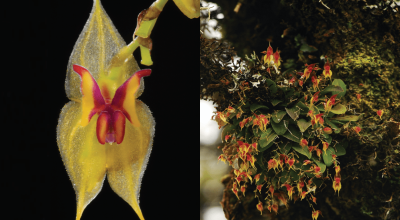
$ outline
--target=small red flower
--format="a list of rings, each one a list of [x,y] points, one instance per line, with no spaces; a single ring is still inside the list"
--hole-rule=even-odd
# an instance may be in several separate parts
[[[361,101],[361,94],[356,94],[357,99],[360,103]]]
[[[285,186],[288,192],[289,200],[293,199],[292,198],[293,191],[293,187],[291,185],[287,184],[283,184],[282,186]]]
[[[293,84],[296,80],[296,78],[294,77],[291,79],[290,79],[288,84],[290,85],[294,85]]]
[[[295,159],[293,158],[289,159],[287,162],[289,165],[289,169],[291,169],[295,161]]]
[[[357,126],[356,126],[352,128],[354,129],[353,130],[359,135],[361,135],[359,133],[361,130],[361,128]]]
[[[380,118],[380,120],[384,112],[382,111],[384,110],[379,110],[378,109],[377,114]]]
[[[312,81],[314,90],[318,88],[318,85],[321,80],[320,79],[315,77],[316,76],[312,76],[311,81]]]
[[[317,210],[312,212],[312,216],[313,220],[317,220],[317,219],[320,213],[321,215],[322,217],[322,215],[321,211]]]
[[[308,146],[308,144],[307,140],[302,138],[300,141],[300,146],[304,147],[307,146]]]
[[[337,174],[334,179],[333,186],[333,188],[335,192],[338,191],[338,196],[339,194],[339,192],[341,188],[341,179]]]
[[[302,191],[301,194],[301,200],[304,199],[307,193],[306,191]]]
[[[245,184],[241,186],[241,191],[243,194],[243,196],[245,196],[246,186]]]
[[[328,149],[329,145],[330,144],[326,142],[322,142],[323,144],[323,150],[327,156],[326,151]]]
[[[256,174],[254,178],[256,182],[258,182],[260,178],[260,174],[257,174],[257,176]]]
[[[259,201],[258,205],[257,203],[257,208],[261,213],[262,216],[263,206],[263,205],[261,201]]]
[[[301,80],[299,80],[299,84],[302,88],[303,84],[303,81]]]
[[[330,69],[330,65],[329,61],[327,61],[324,66],[323,76],[324,75],[327,79],[327,77],[331,78],[332,74],[332,71]]]
[[[281,63],[280,62],[280,55],[278,50],[273,54],[274,62],[277,68],[279,67]]]
[[[225,163],[226,163],[226,159],[224,155],[222,153],[218,158],[218,160],[220,160]]]
[[[307,165],[311,163],[311,161],[309,160],[304,160],[304,161],[303,165]]]
[[[310,153],[314,150],[314,146],[310,146],[309,145],[308,150]]]
[[[274,187],[271,185],[269,188],[269,192],[271,193],[271,197],[274,193]]]
[[[275,159],[270,159],[268,162],[268,172],[272,167],[275,171],[276,167],[277,169],[279,165],[278,166],[278,161]]]
[[[272,206],[272,210],[277,214],[278,214],[278,205],[277,204],[273,204]]]

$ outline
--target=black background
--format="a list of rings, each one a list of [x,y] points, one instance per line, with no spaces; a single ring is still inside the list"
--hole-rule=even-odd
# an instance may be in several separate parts
[[[1,121],[2,128],[0,146],[2,150],[0,160],[1,219],[35,219],[46,220],[50,219],[71,220],[75,219],[76,211],[75,193],[63,164],[56,141],[56,128],[60,111],[68,101],[64,88],[64,84],[68,60],[74,45],[90,14],[93,2],[89,0],[71,1],[16,1],[1,7],[2,34],[1,103]],[[198,103],[194,96],[194,92],[198,71],[198,39],[199,19],[190,19],[183,15],[172,1],[168,1],[152,32],[153,45],[152,58],[154,62],[151,76],[145,78],[145,89],[140,99],[152,110],[156,123],[155,138],[151,155],[142,183],[140,194],[140,205],[145,219],[197,219],[197,194],[198,162],[197,150]],[[131,207],[113,192],[105,179],[102,191],[87,207],[83,213],[81,220],[100,219],[139,219]],[[130,42],[136,25],[136,19],[139,12],[151,5],[152,1],[124,0],[102,0],[103,7],[126,42]],[[133,55],[140,64],[140,53],[138,49]]]

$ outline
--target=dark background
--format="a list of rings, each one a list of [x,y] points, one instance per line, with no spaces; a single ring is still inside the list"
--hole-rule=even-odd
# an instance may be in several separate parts
[[[56,128],[60,111],[68,101],[64,88],[64,84],[68,60],[74,45],[88,18],[93,4],[91,0],[69,1],[19,1],[1,7],[2,25],[2,49],[3,56],[1,74],[1,124],[4,130],[1,131],[0,184],[2,206],[1,207],[1,219],[35,219],[46,220],[51,219],[70,220],[75,219],[76,213],[75,193],[63,164],[56,141]],[[140,197],[140,205],[145,219],[164,219],[197,218],[198,211],[193,200],[198,201],[198,197],[192,194],[196,185],[192,181],[198,178],[197,152],[193,153],[194,137],[197,133],[197,129],[190,128],[197,122],[198,100],[188,94],[194,94],[195,84],[194,78],[198,73],[198,39],[199,19],[190,19],[183,15],[172,1],[169,1],[160,16],[151,35],[153,42],[152,58],[154,62],[151,76],[145,78],[146,87],[140,99],[151,109],[156,122],[155,138],[151,155],[141,186]],[[131,207],[113,192],[105,179],[102,191],[87,207],[83,213],[82,220],[99,219],[139,219]],[[131,42],[138,13],[151,5],[152,1],[144,1],[102,0],[103,7],[126,42]],[[140,64],[140,50],[133,54]],[[186,215],[190,211],[192,215]]]

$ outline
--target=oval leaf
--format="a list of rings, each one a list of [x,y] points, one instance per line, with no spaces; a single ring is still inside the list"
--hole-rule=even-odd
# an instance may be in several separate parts
[[[302,148],[304,147],[302,147],[298,144],[294,144],[292,147],[294,150],[301,154],[306,156],[306,157],[310,159],[312,155],[311,152],[309,152],[307,147]]]
[[[271,100],[272,105],[275,106],[283,101],[279,100]]]
[[[323,173],[324,173],[326,169],[326,165],[318,160],[319,159],[314,156],[312,158],[312,159],[317,165],[317,166],[321,168],[320,172]]]
[[[268,107],[260,104],[253,104],[250,106],[250,110],[253,112],[258,109],[270,109]]]
[[[297,120],[300,114],[301,109],[299,107],[295,106],[295,107],[288,109],[290,108],[285,108],[287,113],[288,113],[291,118],[295,121]]]
[[[328,166],[328,167],[332,165],[333,162],[331,161],[333,161],[332,156],[332,154],[335,154],[335,150],[331,147],[327,147],[329,148],[327,149],[325,154],[325,152],[322,152],[323,159],[326,166]]]
[[[260,139],[259,142],[260,147],[263,148],[267,147],[268,145],[273,146],[271,145],[270,145],[274,139],[275,139],[277,135],[278,136],[271,128],[267,128],[269,129],[264,133],[262,134]],[[265,150],[264,148],[263,150]]]
[[[286,111],[282,111],[280,110],[272,114],[272,118],[275,123],[277,123],[281,122],[281,121],[286,114]]]
[[[275,82],[269,79],[266,79],[267,86],[268,86],[271,92],[271,94],[273,94],[277,92],[277,87]]]
[[[361,115],[357,116],[358,115],[344,115],[346,116],[341,116],[333,118],[330,120],[345,121],[358,121]]]
[[[339,99],[345,95],[346,91],[346,86],[344,82],[340,79],[335,79],[332,84],[333,85],[340,86],[343,90],[343,92],[337,92],[339,91],[332,92],[333,95],[338,94],[337,97],[337,99]]]
[[[299,127],[301,132],[305,132],[307,129],[307,128],[311,126],[311,122],[308,122],[304,119],[299,119],[297,122],[298,127]]]
[[[299,130],[298,128],[293,125],[289,125],[288,128],[288,129],[285,134],[281,135],[288,139],[293,141],[297,143],[299,143],[302,136],[302,135]]]
[[[336,92],[341,93],[339,92],[344,92],[344,91],[340,86],[336,85],[330,85],[328,86],[324,89],[324,90],[320,92],[319,96],[322,97],[326,94],[330,92]]]
[[[275,123],[272,119],[271,123],[272,127],[276,133],[276,134],[281,135],[282,135],[286,132],[288,123],[287,121],[283,120],[279,123]],[[285,125],[286,122],[286,127]]]
[[[341,104],[338,104],[334,106],[331,110],[332,113],[337,114],[344,114],[346,112],[346,108],[345,106]]]

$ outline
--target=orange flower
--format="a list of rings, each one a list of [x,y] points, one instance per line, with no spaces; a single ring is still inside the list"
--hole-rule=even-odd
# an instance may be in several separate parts
[[[303,81],[301,80],[299,80],[299,84],[302,88],[303,84]]]
[[[315,64],[307,65],[306,63],[306,68],[302,77],[303,78],[304,76],[305,80],[305,81],[309,78],[311,73],[314,69]]]
[[[285,186],[288,192],[289,200],[292,199],[293,189],[294,188],[290,185],[288,184],[284,184],[281,186]]]
[[[245,196],[246,186],[245,184],[241,186],[241,191],[243,194],[243,196]]]
[[[314,103],[318,101],[318,95],[320,91],[319,91],[317,92],[313,95],[313,96],[310,101],[310,109],[311,107]]]
[[[274,64],[275,64],[277,68],[279,67],[281,63],[280,62],[280,55],[278,49],[273,55],[274,60]]]
[[[277,214],[278,214],[278,205],[277,204],[273,204],[272,206],[272,210]]]
[[[316,90],[318,87],[318,85],[321,80],[320,79],[315,77],[316,76],[312,76],[311,80],[312,80],[314,90]]]
[[[303,186],[304,188],[304,182],[303,181],[299,181],[298,185],[297,183],[297,188],[300,194],[302,191]]]
[[[218,158],[218,160],[220,160],[225,163],[226,163],[226,159],[224,155],[222,153]]]
[[[276,167],[277,169],[279,165],[278,166],[278,161],[275,159],[270,159],[268,162],[268,171],[272,168],[273,168],[275,172]]]
[[[300,141],[300,146],[304,147],[307,146],[308,146],[308,144],[307,140],[302,138]]]
[[[332,71],[330,69],[329,61],[327,61],[324,66],[323,76],[324,75],[327,79],[327,77],[331,78],[332,74]]]
[[[269,67],[269,65],[274,58],[273,55],[273,49],[270,45],[269,43],[269,48],[268,46],[267,51],[260,52],[266,54],[264,57],[264,64],[267,64]]]
[[[378,109],[377,114],[380,118],[381,120],[381,116],[383,115],[383,110],[379,110]]]
[[[327,155],[326,152],[327,148],[328,150],[329,145],[330,144],[326,142],[322,142],[323,144],[323,149],[326,155]]]
[[[256,186],[256,190],[258,190],[260,194],[261,192],[261,190],[264,184],[261,184]]]
[[[322,217],[322,215],[321,211],[317,210],[312,212],[312,216],[313,220],[317,220],[317,219],[320,213],[321,215]]]
[[[361,135],[359,133],[361,130],[361,128],[357,126],[353,127],[353,128],[358,135]]]
[[[261,213],[262,216],[263,206],[263,205],[261,201],[259,201],[258,205],[257,203],[257,208]]]
[[[238,191],[238,190],[236,182],[235,183],[234,181],[232,190],[239,200]]]
[[[291,79],[290,79],[288,84],[290,85],[294,85],[293,84],[296,80],[296,78],[294,77]]]
[[[301,191],[301,200],[305,198],[305,197],[308,192],[304,191]]]
[[[289,169],[291,169],[295,161],[295,159],[293,158],[288,160],[287,161],[288,165],[289,163]]]
[[[336,174],[337,176],[340,171],[340,166],[337,165],[335,168],[335,169]]]
[[[273,195],[274,191],[274,187],[272,185],[269,187],[269,192],[271,193],[271,197]]]
[[[311,163],[311,161],[309,160],[304,160],[304,161],[303,165],[307,165]]]
[[[320,157],[322,153],[322,150],[318,148],[316,150],[318,158],[319,157]]]
[[[333,186],[333,188],[335,192],[338,191],[338,196],[339,194],[339,192],[341,188],[341,179],[339,175],[336,175],[334,179]]]
[[[319,113],[321,114],[314,115],[312,120],[311,121],[312,126],[314,126],[314,125],[319,123],[322,127],[324,122],[324,121],[322,117],[323,114],[324,116],[324,113]]]
[[[356,94],[357,99],[360,103],[361,101],[361,94]]]
[[[256,174],[254,178],[256,182],[258,182],[260,178],[260,174],[257,174],[257,176]]]
[[[310,153],[314,150],[314,146],[310,146],[309,145],[308,150]]]
[[[335,99],[337,96],[337,94],[333,95],[325,104],[324,102],[325,110],[325,111],[329,112],[334,104],[335,104]]]

